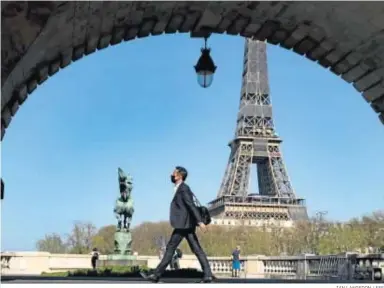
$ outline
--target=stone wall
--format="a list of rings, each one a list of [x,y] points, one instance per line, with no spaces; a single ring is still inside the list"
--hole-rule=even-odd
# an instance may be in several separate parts
[[[65,254],[53,254],[46,252],[14,252],[10,253],[1,253],[2,274],[15,274],[34,275],[38,275],[44,272],[49,272],[66,271],[76,269],[86,269],[91,268],[91,255]]]
[[[53,254],[46,252],[6,252],[1,254],[2,261],[2,275],[38,275],[44,272],[53,272],[66,271],[80,269],[91,269],[91,255],[67,254]],[[243,258],[246,259],[247,265],[243,265],[242,269],[244,273],[255,275],[263,275],[263,265],[259,258],[263,256],[249,256]],[[215,274],[230,274],[231,261],[229,257],[210,257],[209,260]],[[183,255],[183,257],[180,261],[181,268],[193,268],[200,269],[199,263],[194,255]],[[139,255],[138,260],[146,260],[148,268],[155,268],[158,264],[160,260],[158,256],[149,256]],[[100,260],[107,256],[101,255]]]

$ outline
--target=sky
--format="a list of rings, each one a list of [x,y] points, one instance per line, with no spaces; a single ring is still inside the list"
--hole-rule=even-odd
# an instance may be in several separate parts
[[[203,43],[202,39],[191,39],[188,34],[175,34],[138,39],[108,48],[83,58],[58,73],[39,86],[20,108],[10,125],[2,142],[1,171],[6,187],[1,214],[2,250],[23,251],[35,250],[35,243],[46,234],[54,232],[64,235],[70,231],[74,221],[89,221],[99,227],[116,223],[113,213],[114,201],[118,195],[117,168],[121,167],[133,176],[135,209],[133,225],[148,221],[168,220],[169,204],[173,195],[173,188],[168,177],[176,165],[185,166],[189,172],[188,183],[201,202],[206,203],[216,197],[230,153],[227,143],[233,139],[240,94],[244,39],[238,36],[214,35],[208,41],[213,59],[218,67],[211,87],[205,90],[199,86],[193,67],[196,63]],[[314,62],[278,46],[268,45],[268,59],[271,94],[276,130],[283,140],[282,151],[291,181],[297,195],[306,199],[309,214],[313,215],[316,211],[327,211],[329,219],[344,221],[384,208],[384,129],[377,116],[353,86]]]

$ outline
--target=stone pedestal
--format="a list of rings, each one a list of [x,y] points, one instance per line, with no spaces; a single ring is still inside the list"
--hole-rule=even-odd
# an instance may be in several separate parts
[[[97,261],[97,268],[101,268],[114,266],[114,267],[118,266],[123,267],[146,266],[147,266],[147,260],[139,260],[138,261],[137,256],[129,255],[108,255],[107,254],[106,259],[102,259]]]
[[[115,232],[114,243],[115,245],[114,254],[121,255],[131,255],[132,253],[131,247],[132,241],[132,237],[130,231],[126,231],[124,230]]]
[[[147,260],[138,260],[136,256],[132,255],[131,242],[132,244],[132,236],[129,230],[123,230],[115,232],[114,244],[115,244],[114,254],[110,255],[103,256],[101,259],[97,261],[97,268],[116,266],[130,267],[139,266],[147,266]]]

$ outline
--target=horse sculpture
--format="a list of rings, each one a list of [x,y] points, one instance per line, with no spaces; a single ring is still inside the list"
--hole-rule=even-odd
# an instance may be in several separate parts
[[[118,222],[117,227],[117,231],[123,231],[121,230],[130,231],[130,226],[134,212],[134,203],[131,194],[133,187],[133,178],[129,174],[125,174],[121,168],[118,168],[118,177],[120,192],[120,197],[116,199],[114,209],[114,213],[116,218]]]

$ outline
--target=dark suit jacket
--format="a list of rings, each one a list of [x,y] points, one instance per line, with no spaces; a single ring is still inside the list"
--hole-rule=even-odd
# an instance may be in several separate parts
[[[198,223],[202,222],[201,216],[195,204],[193,199],[193,195],[188,185],[182,182],[179,186],[175,194],[170,206],[170,222],[172,227],[176,229],[188,229],[195,228]]]

